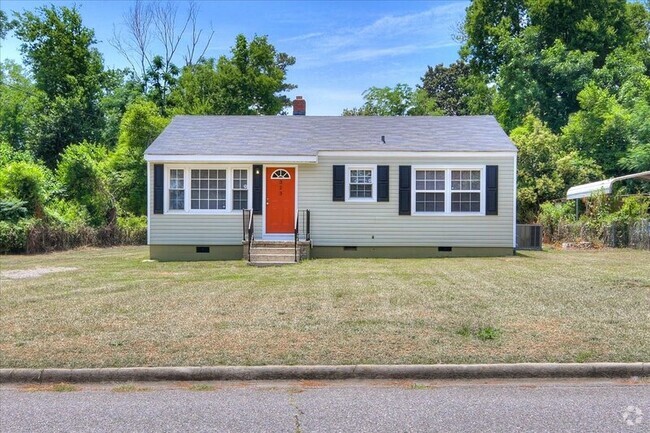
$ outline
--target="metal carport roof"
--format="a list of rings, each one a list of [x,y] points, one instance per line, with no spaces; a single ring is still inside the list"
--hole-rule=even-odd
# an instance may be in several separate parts
[[[624,180],[637,178],[641,179],[650,180],[650,171],[643,172],[617,177],[591,183],[574,186],[567,191],[567,199],[578,199],[591,196],[595,192],[601,191],[607,194],[611,194],[612,190],[612,185],[616,182]]]

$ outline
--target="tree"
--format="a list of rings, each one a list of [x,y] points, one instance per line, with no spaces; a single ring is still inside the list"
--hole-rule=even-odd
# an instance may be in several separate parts
[[[43,97],[42,92],[38,91],[34,85],[25,75],[21,66],[10,60],[6,60],[0,64],[0,140],[9,143],[15,149],[26,149],[29,139],[34,133],[34,120],[39,110],[39,102]]]
[[[267,36],[256,36],[249,42],[242,33],[236,37],[235,46],[231,49],[232,57],[221,56],[217,63],[217,81],[223,92],[221,105],[223,114],[258,114],[275,115],[281,113],[284,108],[291,105],[291,100],[282,93],[298,87],[286,82],[286,69],[295,63],[295,58],[283,52],[277,52],[274,46],[269,43]]]
[[[555,134],[544,123],[534,116],[529,114],[524,119],[522,125],[516,128],[511,132],[510,137],[518,148],[518,177],[517,181],[518,221],[531,222],[535,220],[541,203],[563,198],[569,186],[596,180],[602,178],[602,170],[593,160],[583,155],[577,149],[567,153],[562,147],[559,136]]]
[[[387,86],[382,88],[376,87],[372,87],[364,91],[362,95],[365,101],[362,107],[344,110],[343,115],[346,116],[356,115],[373,116],[405,116],[413,107],[413,89],[406,84],[401,83],[392,88]]]
[[[121,121],[119,138],[116,150],[111,157],[111,177],[109,181],[111,189],[119,204],[122,211],[138,215],[146,215],[146,163],[143,156],[145,150],[167,125],[169,120],[160,115],[157,107],[153,102],[144,100],[137,100],[128,107]]]
[[[183,70],[178,80],[178,84],[170,96],[170,101],[176,112],[184,114],[195,114],[199,115],[218,114],[230,114],[228,113],[222,113],[223,108],[220,101],[221,95],[227,91],[220,86],[219,77],[216,67],[216,60],[212,59],[203,60],[191,66],[186,66]]]
[[[150,66],[147,70],[145,77],[145,82],[148,89],[147,95],[160,109],[161,114],[168,115],[168,98],[177,83],[180,70],[172,63],[166,64],[161,56],[154,56]]]
[[[562,129],[563,135],[562,139],[564,147],[569,151],[576,150],[593,159],[602,167],[605,174],[611,176],[618,174],[618,162],[624,155],[631,141],[630,115],[607,90],[600,88],[591,82],[578,96],[581,110],[571,116],[567,125]]]
[[[494,107],[498,119],[507,130],[515,128],[527,113],[532,112],[557,132],[567,123],[569,115],[579,109],[578,94],[594,77],[595,71],[605,66],[611,54],[622,48],[635,54],[646,66],[650,66],[648,55],[650,51],[650,11],[642,5],[621,0],[597,0],[588,2],[581,0],[475,0],[468,8],[464,25],[465,43],[461,50],[462,56],[474,70],[485,74],[496,83],[498,92]],[[607,72],[614,81],[619,77],[611,69]],[[610,62],[611,66],[617,67],[623,64]]]
[[[105,123],[101,133],[101,142],[110,148],[114,148],[118,140],[120,122],[128,106],[142,95],[142,90],[141,83],[134,78],[129,70],[125,69],[112,69],[105,72],[102,92],[102,96],[100,100],[100,108],[104,115]]]
[[[106,177],[102,165],[106,162],[108,153],[105,147],[89,143],[82,143],[68,146],[62,155],[56,173],[59,181],[63,187],[67,198],[85,207],[90,217],[91,224],[98,226],[108,223],[114,222],[114,211],[113,198],[107,186]]]
[[[235,46],[231,49],[232,57],[221,56],[216,62],[212,58],[184,68],[177,86],[172,92],[170,99],[175,106],[175,113],[241,115],[259,114],[270,115],[280,114],[287,107],[291,105],[291,101],[283,92],[294,89],[295,85],[286,82],[286,69],[295,63],[295,58],[276,50],[268,41],[267,37],[255,36],[250,42],[241,34],[237,36]]]
[[[54,166],[61,151],[70,143],[99,139],[103,118],[99,106],[103,73],[103,63],[101,55],[94,46],[95,42],[93,30],[83,26],[80,14],[76,8],[50,6],[37,8],[35,13],[29,11],[16,15],[17,19],[15,34],[22,41],[21,50],[34,78],[36,88],[43,92],[44,98],[41,113],[36,120],[36,133],[33,145],[35,154],[44,159],[49,166]]]
[[[14,28],[15,24],[15,22],[8,19],[8,17],[4,11],[0,10],[0,40],[1,40],[5,39],[8,33]]]
[[[0,170],[0,198],[5,199],[16,199],[25,202],[25,206],[29,214],[39,217],[43,216],[43,208],[47,193],[46,190],[46,185],[48,174],[46,168],[32,162],[18,161],[9,163]]]
[[[485,114],[490,112],[492,96],[487,86],[486,78],[473,74],[468,64],[462,61],[458,61],[446,67],[441,63],[434,67],[428,66],[425,75],[421,78],[422,84],[417,87],[425,90],[428,96],[434,100],[436,105],[444,115],[456,115]],[[480,98],[475,97],[480,94]]]
[[[200,10],[196,1],[188,1],[186,15],[179,20],[177,2],[149,2],[137,0],[124,16],[123,23],[125,34],[114,28],[110,44],[119,51],[130,64],[135,77],[144,80],[155,56],[150,50],[153,39],[162,46],[163,55],[158,55],[161,60],[163,73],[169,73],[171,67],[181,48],[181,44],[187,33],[191,32],[189,43],[185,45],[185,53],[183,57],[186,66],[191,66],[197,61],[202,60],[214,34],[214,30],[210,31],[204,44],[202,40],[204,35],[204,30],[197,27],[197,20]]]

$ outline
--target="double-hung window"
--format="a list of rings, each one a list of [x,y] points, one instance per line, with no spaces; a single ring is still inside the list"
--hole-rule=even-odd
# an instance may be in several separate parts
[[[184,169],[171,169],[169,172],[169,210],[184,210],[185,208],[184,172]]]
[[[416,170],[415,195],[415,207],[416,212],[445,212],[445,170]]]
[[[481,174],[480,170],[451,170],[451,212],[481,212]]]
[[[233,210],[240,210],[248,208],[248,170],[244,169],[234,169],[233,172],[232,197],[233,202],[232,207]]]
[[[468,167],[450,168],[435,166],[431,167],[421,166],[413,168],[412,179],[413,190],[412,195],[412,211],[416,214],[442,214],[446,215],[461,214],[480,214],[484,211],[482,203],[484,195],[483,167]]]
[[[347,195],[346,199],[349,201],[372,201],[376,200],[376,166],[347,166],[347,180],[346,185],[347,191]]]

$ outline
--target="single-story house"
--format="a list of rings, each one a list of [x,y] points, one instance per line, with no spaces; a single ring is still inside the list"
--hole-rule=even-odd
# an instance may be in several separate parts
[[[255,246],[269,248],[276,244],[292,259],[297,230],[303,257],[418,257],[512,255],[516,244],[516,148],[492,116],[424,117],[218,116],[185,116],[176,116],[144,153],[148,169],[148,240],[151,258],[163,260],[198,260],[239,259],[253,255]],[[259,249],[261,260],[268,251]]]

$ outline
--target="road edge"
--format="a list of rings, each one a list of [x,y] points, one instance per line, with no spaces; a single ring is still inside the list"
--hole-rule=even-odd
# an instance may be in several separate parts
[[[390,365],[314,365],[286,366],[277,365],[261,366],[168,367],[95,368],[73,369],[48,368],[44,369],[0,369],[0,384],[15,383],[56,383],[60,382],[85,383],[147,381],[182,381],[273,380],[334,380],[357,379],[409,379],[432,380],[438,379],[555,378],[605,378],[650,377],[650,363],[638,362],[636,363],[528,363],[506,364],[484,364]]]

